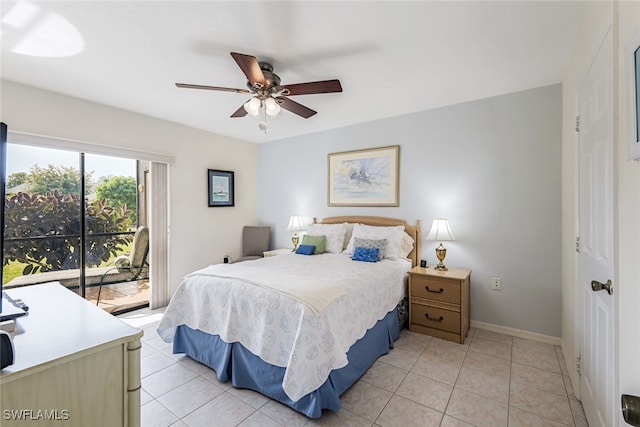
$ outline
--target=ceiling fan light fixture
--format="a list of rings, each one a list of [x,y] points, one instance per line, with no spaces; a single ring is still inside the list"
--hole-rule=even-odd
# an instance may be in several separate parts
[[[249,115],[253,116],[257,116],[259,113],[261,105],[261,101],[259,98],[255,97],[253,98],[252,98],[243,105],[245,110]]]
[[[270,97],[265,100],[265,104],[266,112],[269,116],[275,116],[280,112],[281,108],[279,104],[274,98]]]

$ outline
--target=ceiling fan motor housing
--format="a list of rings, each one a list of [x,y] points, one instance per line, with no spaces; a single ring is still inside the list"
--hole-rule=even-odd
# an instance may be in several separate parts
[[[264,62],[259,62],[259,65],[264,77],[266,85],[264,87],[259,83],[253,83],[249,81],[247,83],[247,87],[251,90],[255,92],[263,90],[275,91],[275,88],[280,85],[281,80],[279,76],[273,72],[273,67],[270,63]]]

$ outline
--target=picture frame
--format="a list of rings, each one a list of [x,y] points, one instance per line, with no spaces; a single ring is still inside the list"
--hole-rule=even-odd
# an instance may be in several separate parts
[[[629,159],[632,160],[640,161],[640,32],[638,32],[627,45],[627,69],[629,76],[629,87],[632,88],[630,97],[629,108],[630,113],[629,118],[630,125],[629,132]]]
[[[373,148],[342,152],[328,154],[328,188],[327,201],[328,206],[350,206],[393,207],[399,206],[399,145]]]
[[[208,207],[219,207],[234,206],[235,191],[234,190],[234,172],[221,170],[208,169]]]

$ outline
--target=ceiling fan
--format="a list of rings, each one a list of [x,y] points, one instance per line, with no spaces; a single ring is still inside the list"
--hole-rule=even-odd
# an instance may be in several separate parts
[[[290,96],[326,93],[342,92],[340,81],[336,79],[285,85],[281,85],[281,78],[273,72],[272,64],[265,62],[259,62],[254,56],[233,52],[231,55],[247,78],[247,89],[242,89],[190,84],[176,83],[176,87],[183,88],[200,89],[241,93],[254,95],[231,115],[231,117],[243,117],[249,114],[257,117],[263,107],[265,115],[276,116],[282,107],[304,118],[308,118],[316,114],[317,112],[288,98]],[[262,130],[266,130],[266,120],[259,125]]]

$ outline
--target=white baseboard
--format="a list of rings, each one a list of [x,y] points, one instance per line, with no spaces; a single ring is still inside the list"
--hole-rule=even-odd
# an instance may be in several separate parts
[[[471,327],[475,328],[522,338],[559,346],[562,344],[561,338],[537,333],[524,330],[497,325],[489,323],[471,320]]]

